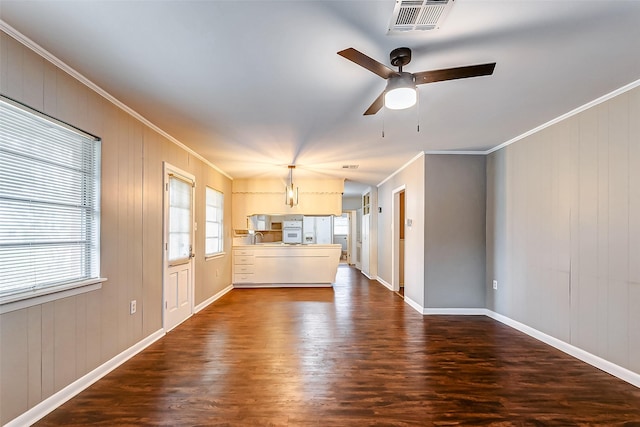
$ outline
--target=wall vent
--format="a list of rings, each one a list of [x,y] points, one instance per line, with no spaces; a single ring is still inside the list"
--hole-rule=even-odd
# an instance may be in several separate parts
[[[343,165],[342,168],[345,169],[358,169],[359,165],[351,164],[347,165]]]
[[[390,23],[388,33],[404,33],[412,31],[421,31],[438,29],[448,14],[455,0],[396,0],[396,2]]]

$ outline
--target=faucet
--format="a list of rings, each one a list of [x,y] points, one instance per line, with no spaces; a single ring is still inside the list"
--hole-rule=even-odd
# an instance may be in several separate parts
[[[257,236],[260,235],[262,241],[264,238],[264,236],[262,232],[261,232],[258,231],[253,234],[253,244],[255,245],[257,242]]]

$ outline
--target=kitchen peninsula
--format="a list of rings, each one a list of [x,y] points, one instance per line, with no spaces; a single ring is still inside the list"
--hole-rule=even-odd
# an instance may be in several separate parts
[[[294,245],[279,243],[264,243],[251,245],[237,245],[233,247],[233,285],[238,288],[245,287],[330,287],[335,279],[342,249],[340,244],[326,244]]]

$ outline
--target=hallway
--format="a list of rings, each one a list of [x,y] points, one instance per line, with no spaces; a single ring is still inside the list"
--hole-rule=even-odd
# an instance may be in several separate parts
[[[235,289],[39,422],[41,426],[133,425],[210,426],[353,426],[386,425],[390,426],[485,425],[640,425],[640,390],[493,320],[482,316],[422,316],[404,303],[402,299],[376,282],[368,280],[352,267],[340,266],[335,287],[310,289]]]

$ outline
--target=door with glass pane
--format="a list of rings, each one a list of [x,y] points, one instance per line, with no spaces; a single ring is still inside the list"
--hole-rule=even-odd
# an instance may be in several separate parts
[[[164,262],[165,266],[164,283],[164,329],[168,331],[190,317],[193,311],[193,248],[194,225],[193,205],[195,180],[193,176],[165,163],[165,204],[164,227],[165,231],[164,246]]]

